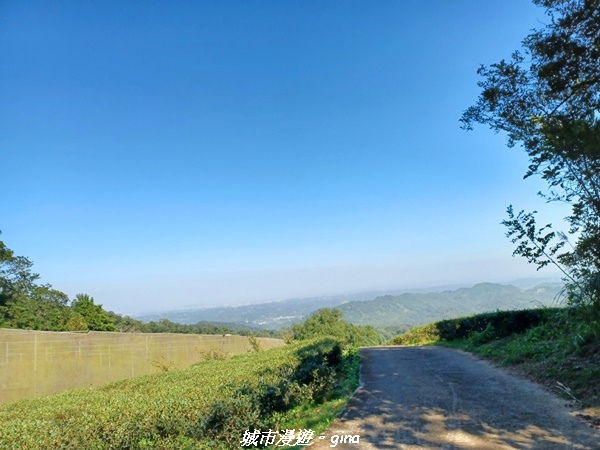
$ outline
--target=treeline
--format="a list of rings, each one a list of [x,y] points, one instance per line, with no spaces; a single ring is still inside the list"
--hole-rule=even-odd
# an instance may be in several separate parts
[[[32,271],[33,263],[27,258],[23,256],[17,256],[0,240],[0,327],[38,330],[59,331],[80,331],[84,330],[117,331],[114,321],[102,307],[94,303],[94,299],[86,294],[79,294],[72,300],[64,293],[54,288],[49,284],[38,284],[40,276]]]
[[[52,284],[39,284],[40,275],[32,271],[33,262],[23,256],[18,256],[0,240],[0,328],[9,328],[50,331],[103,331],[165,333],[254,335],[267,337],[276,336],[276,331],[260,330],[205,322],[189,325],[175,323],[165,319],[147,323],[103,309],[102,305],[96,304],[94,298],[86,294],[77,294],[74,299],[69,299],[68,295],[52,287]]]
[[[195,324],[184,324],[173,322],[167,319],[161,319],[157,321],[151,321],[147,323],[132,318],[128,316],[123,316],[108,310],[108,315],[112,318],[118,332],[164,333],[199,334],[233,334],[243,336],[270,337],[280,338],[280,332],[272,330],[244,327],[234,323],[219,323],[202,321]]]
[[[338,310],[321,309],[306,319],[304,323],[276,331],[249,327],[233,323],[218,323],[201,321],[195,324],[182,324],[163,319],[146,323],[136,319],[103,309],[102,305],[96,304],[94,298],[86,294],[78,294],[71,300],[68,295],[54,288],[49,284],[38,284],[40,276],[32,271],[33,264],[28,258],[16,255],[0,239],[0,328],[9,328],[54,331],[103,331],[148,333],[233,334],[245,336],[270,337],[286,337],[296,340],[304,340],[324,336],[333,336],[350,345],[375,345],[381,343],[381,337],[373,327],[348,324],[341,320],[343,314]]]

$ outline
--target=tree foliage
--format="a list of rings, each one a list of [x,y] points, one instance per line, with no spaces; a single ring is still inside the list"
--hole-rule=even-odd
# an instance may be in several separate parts
[[[117,331],[114,321],[110,317],[107,312],[103,310],[101,305],[96,305],[93,298],[86,294],[77,294],[71,305],[73,312],[80,315],[87,325],[87,329],[97,331]]]
[[[25,296],[30,296],[35,288],[35,282],[40,276],[30,271],[33,263],[23,256],[15,256],[14,252],[7,247],[0,239],[0,306],[5,306],[8,301],[12,300],[16,300]]]
[[[94,298],[86,294],[78,294],[71,302],[65,293],[55,289],[49,284],[38,284],[39,275],[32,271],[33,264],[28,258],[16,255],[0,239],[0,327],[52,331],[104,331],[166,333],[229,334],[268,337],[278,337],[278,333],[273,331],[242,328],[233,324],[222,324],[203,322],[191,325],[176,323],[163,319],[156,322],[147,323],[103,309],[101,305],[95,303]]]
[[[68,298],[65,294],[54,289],[48,284],[40,285],[35,282],[40,278],[38,274],[32,272],[33,263],[25,257],[16,255],[0,240],[0,326],[30,329],[54,329],[61,330],[67,328],[68,313],[66,306]]]
[[[322,337],[333,337],[339,339],[346,344],[354,346],[376,345],[381,343],[381,338],[372,326],[361,326],[349,324],[341,320],[343,314],[337,309],[321,309],[310,316],[301,324],[296,324],[292,326],[291,331],[293,339],[298,340],[304,340]]]
[[[539,176],[548,183],[549,191],[542,195],[549,202],[566,202],[572,206],[571,214],[566,218],[570,226],[568,233],[576,238],[571,249],[565,249],[568,239],[567,234],[550,231],[550,225],[536,229],[535,212],[514,214],[511,206],[508,211],[510,217],[502,223],[510,229],[507,234],[518,246],[514,253],[524,256],[540,268],[550,263],[558,265],[569,280],[569,287],[577,289],[587,302],[600,307],[600,41],[600,0],[534,0],[535,4],[544,8],[550,21],[543,29],[532,31],[523,41],[523,50],[514,52],[511,58],[478,70],[483,79],[479,84],[482,90],[477,103],[466,110],[461,119],[464,128],[470,130],[475,123],[488,124],[492,130],[506,132],[509,146],[521,145],[531,160],[524,177]]]
[[[39,275],[32,271],[33,264],[27,257],[17,256],[6,246],[4,242],[0,240],[0,327],[55,331],[68,331],[93,330],[116,331],[113,321],[99,305],[94,305],[92,298],[84,294],[79,294],[70,306],[67,294],[53,288],[50,284],[38,284]]]

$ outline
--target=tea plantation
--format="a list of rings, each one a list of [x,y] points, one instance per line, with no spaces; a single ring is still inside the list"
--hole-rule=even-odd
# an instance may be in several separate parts
[[[159,373],[114,383],[99,388],[73,390],[39,399],[27,400],[0,406],[0,449],[172,449],[239,448],[240,436],[245,429],[277,429],[277,422],[286,411],[298,405],[323,399],[334,385],[338,372],[343,365],[342,349],[339,341],[328,338],[321,338],[222,360],[204,361],[184,370]]]

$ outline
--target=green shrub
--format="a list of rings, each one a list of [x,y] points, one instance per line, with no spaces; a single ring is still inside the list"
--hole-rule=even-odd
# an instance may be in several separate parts
[[[247,429],[266,429],[267,427],[252,395],[244,395],[239,392],[230,397],[219,400],[211,404],[195,426],[190,427],[188,436],[204,443],[213,448],[237,448],[240,440],[240,431]]]
[[[424,326],[414,328],[402,334],[395,337],[388,342],[389,345],[422,345],[432,343],[440,340],[440,331],[435,322]]]
[[[311,315],[301,324],[296,324],[291,327],[289,338],[298,341],[323,337],[331,337],[340,340],[343,344],[356,347],[361,346],[381,345],[381,338],[375,329],[371,326],[360,326],[347,323],[342,320],[342,312],[337,309],[329,309],[325,308],[315,312]]]
[[[493,327],[491,322],[488,322],[485,329],[480,332],[474,331],[470,334],[469,338],[471,342],[477,345],[488,342],[496,338],[497,334],[495,329]]]
[[[445,320],[434,323],[439,332],[440,339],[449,340],[467,338],[477,332],[480,339],[485,339],[489,340],[510,335],[516,333],[521,333],[556,315],[560,309],[556,308],[541,308],[534,309],[507,311],[499,311],[481,314],[462,318]]]
[[[426,344],[441,341],[452,341],[458,339],[469,339],[475,344],[479,344],[517,333],[522,333],[537,326],[541,323],[558,318],[566,310],[558,308],[541,308],[535,309],[490,312],[461,318],[444,320],[413,329],[388,341],[392,345],[413,345]]]

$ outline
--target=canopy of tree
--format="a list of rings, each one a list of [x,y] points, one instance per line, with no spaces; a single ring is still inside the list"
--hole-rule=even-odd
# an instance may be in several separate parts
[[[61,291],[52,288],[51,284],[38,284],[39,275],[31,271],[33,263],[25,257],[16,255],[0,240],[0,327],[55,331],[78,331],[82,330],[117,331],[113,321],[100,305],[94,304],[93,298],[81,293],[69,304],[69,297]]]
[[[361,326],[349,324],[341,320],[343,314],[337,309],[321,309],[310,316],[301,324],[296,324],[291,327],[291,333],[294,340],[305,340],[320,337],[333,337],[339,339],[344,343],[353,346],[362,346],[377,345],[381,343],[381,337],[372,326]]]
[[[198,323],[190,326],[163,320],[147,323],[104,310],[101,305],[95,303],[93,297],[86,294],[77,294],[71,302],[65,293],[55,289],[49,284],[38,284],[39,275],[31,271],[33,264],[27,257],[17,256],[0,239],[0,328],[12,328],[53,331],[107,331],[169,333],[226,334],[273,336],[277,333],[264,330],[254,330],[230,324]]]
[[[544,28],[534,31],[523,40],[523,50],[514,52],[510,60],[503,60],[488,67],[481,67],[478,72],[484,79],[479,84],[482,91],[476,104],[465,111],[461,119],[466,129],[471,129],[475,123],[488,124],[493,130],[507,133],[509,146],[521,145],[531,159],[525,178],[536,174],[549,184],[549,192],[543,196],[549,201],[566,202],[572,206],[572,214],[567,218],[570,228],[568,233],[576,240],[571,249],[565,251],[568,240],[567,234],[551,231],[551,224],[541,228],[536,227],[535,212],[515,214],[511,205],[508,209],[508,219],[503,222],[508,228],[508,235],[517,246],[515,254],[523,256],[540,268],[553,263],[562,270],[567,280],[570,299],[574,304],[588,304],[600,312],[600,0],[534,0],[535,4],[545,8],[550,21]]]

